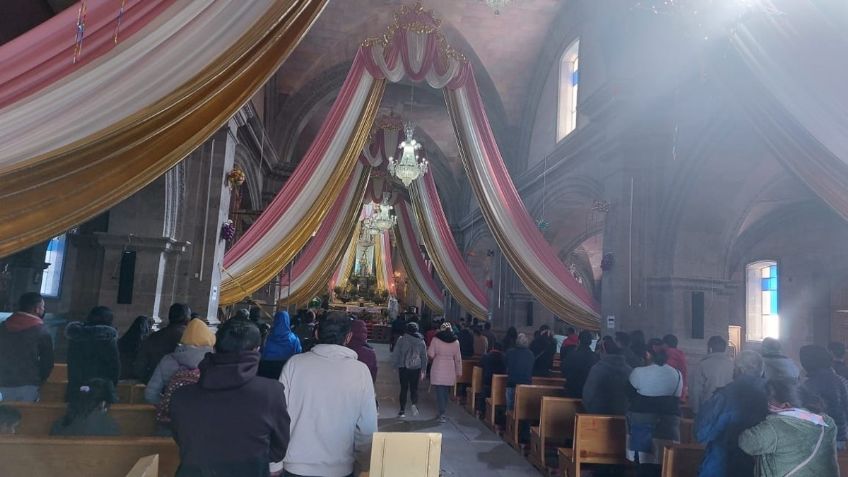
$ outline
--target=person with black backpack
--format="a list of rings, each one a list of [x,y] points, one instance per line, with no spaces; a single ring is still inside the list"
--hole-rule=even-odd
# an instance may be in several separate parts
[[[406,325],[404,334],[397,340],[393,353],[394,366],[398,369],[400,384],[400,408],[398,416],[404,418],[408,392],[412,404],[411,409],[414,416],[418,415],[417,401],[418,395],[418,382],[424,378],[427,361],[427,348],[423,337],[419,332],[418,324],[411,321]]]

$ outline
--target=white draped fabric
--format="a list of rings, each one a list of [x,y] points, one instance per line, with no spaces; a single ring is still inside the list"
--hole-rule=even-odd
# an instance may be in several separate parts
[[[239,0],[195,0],[175,2],[166,12],[115,48],[115,52],[51,88],[10,105],[0,111],[0,172],[6,172],[30,159],[70,144],[109,127],[117,127],[121,121],[164,97],[199,73],[223,52],[228,49],[267,12],[272,2],[246,2]]]
[[[409,204],[401,201],[397,206],[397,224],[395,228],[399,254],[404,265],[407,275],[420,294],[425,303],[437,313],[443,313],[442,294],[422,256]]]

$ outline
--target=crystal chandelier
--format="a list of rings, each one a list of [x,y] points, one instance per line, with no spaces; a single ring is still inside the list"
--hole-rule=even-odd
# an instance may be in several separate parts
[[[428,162],[425,158],[420,156],[419,152],[423,146],[413,138],[415,125],[410,121],[405,124],[404,128],[406,139],[400,143],[399,149],[403,150],[400,160],[396,162],[393,157],[389,157],[388,172],[397,178],[407,187],[415,180],[427,172],[428,168]]]
[[[394,208],[389,204],[389,194],[384,193],[383,199],[380,205],[375,204],[374,207],[375,213],[372,217],[372,224],[374,228],[378,229],[381,233],[390,230],[396,224],[397,220],[396,216],[392,213]]]
[[[512,2],[512,0],[483,0],[489,7],[495,10],[495,15],[500,14],[501,9],[506,6]]]

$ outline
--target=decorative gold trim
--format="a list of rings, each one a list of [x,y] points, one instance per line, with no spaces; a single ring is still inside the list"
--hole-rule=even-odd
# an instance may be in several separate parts
[[[518,276],[527,289],[551,311],[565,320],[579,327],[591,330],[600,330],[600,321],[599,317],[585,310],[576,304],[557,294],[542,280],[524,266],[519,255],[510,245],[509,241],[502,230],[492,224],[496,223],[495,214],[487,205],[481,183],[477,180],[478,172],[469,157],[468,141],[460,125],[460,114],[455,98],[455,93],[445,89],[443,92],[446,104],[456,136],[459,147],[460,158],[478,202],[482,213],[499,247]]]
[[[256,262],[253,267],[237,276],[230,275],[222,280],[220,288],[220,302],[224,304],[236,302],[270,282],[294,257],[308,242],[313,231],[317,229],[329,209],[344,188],[345,183],[352,173],[363,148],[383,95],[385,80],[374,80],[367,99],[353,132],[338,163],[306,217],[288,236],[281,237],[277,245],[264,257]]]
[[[0,172],[0,204],[0,257],[6,256],[53,237],[107,210],[153,181],[175,165],[221,127],[268,79],[304,36],[326,4],[326,0],[274,0],[265,15],[229,49],[191,80],[161,100],[112,126],[50,153],[29,159],[11,169]]]

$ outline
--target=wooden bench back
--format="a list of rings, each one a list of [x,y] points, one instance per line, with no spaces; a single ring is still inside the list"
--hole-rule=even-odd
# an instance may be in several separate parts
[[[127,477],[158,477],[158,471],[159,461],[158,454],[140,458],[126,476]]]
[[[848,477],[848,450],[844,451],[837,451],[837,460],[839,468],[840,473],[840,477]]]
[[[507,375],[503,374],[495,374],[492,379],[491,402],[493,406],[502,406],[506,404],[505,395],[506,389]]]
[[[471,384],[472,380],[473,369],[475,366],[479,366],[479,360],[469,359],[465,360],[465,358],[462,362],[462,374],[457,379],[457,384]]]
[[[662,462],[662,477],[698,477],[699,469],[705,453],[705,447],[701,445],[687,444],[675,444],[664,446]]]
[[[625,456],[626,450],[626,431],[625,418],[621,416],[584,414],[578,413],[575,418],[574,443],[574,458],[584,464],[612,464],[627,463]]]
[[[577,412],[582,412],[582,400],[562,397],[544,396],[542,398],[540,411],[539,430],[542,440],[555,439],[559,441],[573,437],[575,426],[575,420]]]
[[[471,389],[474,394],[483,392],[483,371],[481,366],[478,365],[473,367],[472,374],[471,385]]]
[[[134,383],[119,383],[116,389],[120,403],[125,404],[140,404],[144,403],[144,393],[145,385]],[[40,387],[40,402],[56,402],[60,403],[65,401],[65,394],[67,381],[48,381]]]
[[[49,376],[47,382],[67,382],[68,378],[67,363],[55,363],[50,375]]]
[[[687,444],[696,443],[694,425],[694,419],[682,418],[680,421],[680,436],[682,444]]]
[[[0,438],[0,463],[2,463],[2,475],[9,476],[115,477],[127,475],[140,458],[156,454],[159,456],[159,477],[174,477],[179,463],[179,453],[177,445],[171,438],[153,437],[80,438],[4,436]]]
[[[369,475],[376,477],[403,475],[409,477],[440,477],[440,460],[442,433],[398,433],[376,432],[373,436],[370,468]]]
[[[565,384],[565,379],[561,377],[532,377],[532,385],[552,386],[556,386],[564,388]]]
[[[562,387],[550,386],[528,385],[520,385],[516,387],[515,396],[515,402],[513,412],[514,419],[517,421],[528,420],[538,422],[540,417],[542,398],[545,396],[560,396],[564,395],[564,390]]]
[[[20,411],[22,418],[17,433],[24,436],[49,436],[53,423],[65,416],[66,408],[65,403],[17,403],[10,405]],[[116,421],[123,436],[153,436],[156,430],[155,415],[155,407],[151,405],[117,404],[112,406],[108,412]]]

